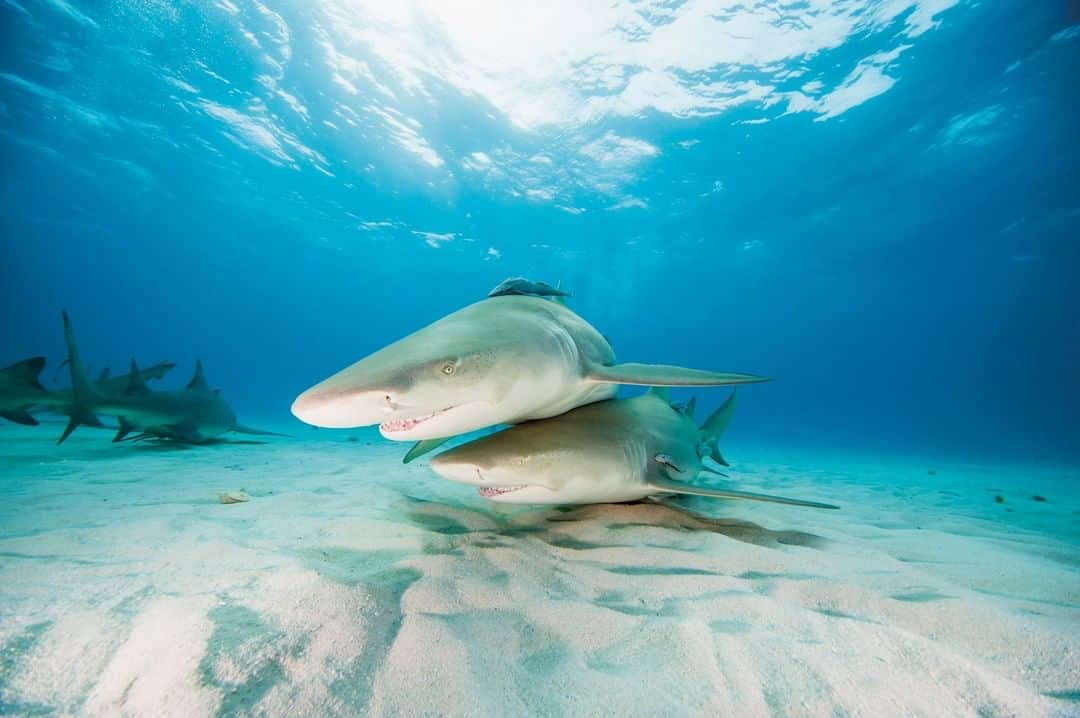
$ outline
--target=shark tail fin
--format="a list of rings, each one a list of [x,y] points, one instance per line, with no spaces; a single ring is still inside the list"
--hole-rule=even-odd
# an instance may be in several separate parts
[[[156,364],[146,369],[142,370],[142,373],[144,380],[155,379],[161,379],[173,369],[176,365],[174,362],[164,361]]]
[[[40,382],[39,376],[45,365],[46,361],[44,357],[34,357],[16,363],[0,370],[0,375],[5,376],[6,382],[22,390],[29,390],[27,394],[44,396],[47,392]],[[0,411],[0,416],[13,422],[25,425],[37,425],[38,421],[27,412],[32,404],[10,407],[4,411]]]
[[[0,370],[0,375],[4,375],[11,383],[16,384],[23,388],[29,388],[35,392],[45,393],[46,389],[41,385],[39,377],[46,363],[46,358],[38,356],[14,363]]]
[[[125,394],[130,395],[147,394],[151,393],[142,374],[137,365],[136,361],[133,357],[130,361],[130,366],[127,386],[125,389]]]
[[[649,480],[650,486],[660,492],[673,493],[725,499],[742,499],[814,508],[831,509],[839,509],[836,505],[828,504],[772,495],[738,491],[706,488],[662,478]]]
[[[705,422],[701,427],[702,439],[704,445],[708,451],[707,455],[719,464],[725,466],[729,465],[720,452],[718,446],[718,440],[731,421],[736,405],[737,390],[734,390],[728,398]]]
[[[64,335],[68,353],[67,364],[70,372],[73,398],[69,422],[57,442],[62,444],[79,425],[86,425],[98,427],[104,426],[94,413],[94,406],[98,399],[98,395],[89,377],[81,360],[76,344],[70,319],[65,309],[62,313],[64,328]]]
[[[731,372],[716,372],[668,365],[631,363],[604,365],[593,364],[588,367],[584,379],[594,383],[606,383],[651,386],[717,386],[765,382],[771,380],[757,375]]]

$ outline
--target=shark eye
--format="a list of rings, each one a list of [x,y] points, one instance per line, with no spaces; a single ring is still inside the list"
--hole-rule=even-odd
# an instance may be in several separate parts
[[[441,370],[443,374],[449,376],[454,374],[456,370],[454,363],[448,362],[443,365]]]

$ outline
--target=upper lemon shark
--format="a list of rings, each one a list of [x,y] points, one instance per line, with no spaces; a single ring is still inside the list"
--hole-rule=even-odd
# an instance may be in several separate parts
[[[560,415],[578,406],[612,398],[619,384],[658,386],[715,386],[768,381],[753,374],[718,372],[657,364],[617,363],[610,343],[600,332],[560,302],[529,294],[499,293],[461,309],[373,353],[303,392],[293,402],[292,411],[300,420],[320,427],[347,428],[378,424],[382,436],[399,441],[422,440],[407,459],[439,445],[444,439],[499,424],[513,424]]]
[[[726,465],[718,447],[718,438],[730,421],[735,405],[735,393],[699,427],[694,423],[691,406],[682,412],[670,404],[665,391],[654,389],[638,397],[587,404],[558,417],[520,424],[469,442],[433,457],[431,466],[441,477],[478,486],[480,495],[497,502],[528,504],[583,504],[633,501],[664,492],[732,499],[745,499],[819,508],[839,508],[833,505],[776,496],[707,487],[690,483],[703,474],[717,474],[703,466],[704,456]]]
[[[278,435],[271,432],[249,428],[238,423],[234,412],[221,395],[220,390],[212,389],[206,381],[201,362],[197,360],[194,376],[184,389],[154,392],[148,388],[133,359],[126,389],[120,394],[106,394],[94,385],[86,374],[75,341],[70,320],[65,310],[63,314],[65,337],[72,384],[73,404],[69,422],[57,443],[61,443],[81,424],[101,426],[95,413],[116,415],[120,426],[113,441],[120,441],[132,432],[141,432],[141,436],[174,440],[196,444],[206,443],[229,432],[264,435]]]

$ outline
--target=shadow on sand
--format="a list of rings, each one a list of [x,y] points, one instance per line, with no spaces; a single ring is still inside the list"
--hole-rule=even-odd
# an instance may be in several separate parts
[[[768,547],[793,546],[822,549],[828,540],[815,534],[793,530],[775,530],[741,519],[708,516],[663,500],[647,500],[632,503],[553,507],[503,515],[496,511],[472,506],[446,504],[408,497],[406,506],[398,507],[408,521],[429,531],[458,539],[455,544],[498,541],[516,537],[531,537],[557,547],[586,549],[616,546],[653,546],[658,537],[654,532],[647,537],[633,535],[641,531],[658,529],[681,532],[710,532],[749,544]],[[597,532],[607,532],[612,541],[597,541]]]

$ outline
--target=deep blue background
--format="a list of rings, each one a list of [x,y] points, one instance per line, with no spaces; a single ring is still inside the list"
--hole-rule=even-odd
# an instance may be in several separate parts
[[[1080,37],[1049,38],[1080,19],[1066,2],[989,2],[955,8],[901,58],[900,80],[890,91],[826,123],[800,113],[755,126],[737,123],[761,114],[746,107],[701,120],[652,116],[607,121],[606,128],[647,140],[664,151],[646,164],[631,189],[649,200],[649,210],[605,211],[603,197],[579,196],[580,215],[502,195],[466,179],[432,192],[386,143],[343,144],[330,133],[305,137],[313,148],[345,166],[336,177],[274,165],[227,142],[205,143],[218,130],[208,118],[178,109],[154,69],[183,70],[197,51],[242,90],[257,86],[230,28],[187,4],[165,24],[84,3],[85,13],[101,12],[96,29],[72,22],[44,4],[0,5],[0,328],[0,364],[44,352],[54,367],[62,357],[59,308],[71,311],[88,364],[120,370],[133,353],[146,363],[169,357],[181,364],[171,382],[186,381],[196,355],[248,423],[285,421],[295,393],[361,356],[473,300],[509,274],[561,282],[576,295],[571,305],[611,338],[620,358],[769,374],[777,382],[745,390],[731,440],[1033,461],[1080,461],[1080,235],[1080,117],[1076,101]],[[446,90],[441,102],[412,108],[445,156],[508,141],[540,147],[550,140],[512,128],[481,102]],[[935,147],[952,118],[996,105],[1002,108],[985,139]],[[358,220],[403,219],[412,227],[473,237],[433,250],[415,237],[357,230]],[[95,121],[18,79],[102,112],[155,125],[160,133]],[[295,61],[289,70],[314,115],[325,100],[312,65]],[[868,48],[844,47],[813,59],[824,69]],[[726,189],[702,202],[696,196],[719,175]],[[498,246],[502,258],[484,261],[485,247]],[[704,391],[705,405],[718,403],[724,393]],[[677,141],[700,139],[691,152],[677,149]],[[310,39],[293,30],[299,56]],[[64,63],[44,62],[64,47]]]

